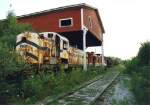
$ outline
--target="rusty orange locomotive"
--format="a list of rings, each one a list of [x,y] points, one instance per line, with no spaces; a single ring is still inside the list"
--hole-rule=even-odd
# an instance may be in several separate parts
[[[83,51],[77,48],[69,46],[69,40],[66,38],[58,34],[59,33],[51,32],[34,33],[32,32],[25,32],[18,35],[17,34],[16,45],[16,50],[19,54],[27,63],[32,64],[36,64],[40,65],[47,64],[58,65],[63,64],[66,66],[64,67],[72,66],[83,65]],[[89,65],[93,65],[97,66],[101,65],[101,56],[93,53],[88,53],[87,56],[87,60]]]

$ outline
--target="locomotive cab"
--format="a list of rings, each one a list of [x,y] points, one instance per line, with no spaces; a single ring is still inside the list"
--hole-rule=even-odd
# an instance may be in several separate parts
[[[46,38],[51,42],[52,42],[52,46],[53,45],[51,50],[52,50],[53,53],[52,54],[51,63],[54,64],[59,64],[57,63],[63,64],[61,63],[66,64],[68,64],[69,54],[68,56],[69,44],[69,40],[66,38],[62,36],[57,33],[53,32],[43,32],[38,34],[41,36],[45,36],[43,37]]]

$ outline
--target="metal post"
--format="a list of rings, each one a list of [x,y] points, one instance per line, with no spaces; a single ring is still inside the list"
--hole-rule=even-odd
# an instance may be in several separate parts
[[[102,54],[102,65],[104,66],[105,65],[104,56],[104,51],[103,44],[103,40],[102,42],[101,48]]]
[[[87,71],[87,67],[86,56],[86,50],[85,52],[86,48],[86,35],[88,30],[84,25],[83,30],[83,47],[84,55],[83,68],[86,72]]]

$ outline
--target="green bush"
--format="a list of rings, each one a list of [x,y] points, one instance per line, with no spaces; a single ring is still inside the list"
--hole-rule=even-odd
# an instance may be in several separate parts
[[[41,74],[39,75],[33,75],[29,78],[23,81],[23,87],[24,99],[31,98],[35,100],[36,99],[40,99],[44,97],[48,94],[49,94],[49,91],[47,90],[50,90],[50,75]]]
[[[150,65],[150,42],[146,42],[142,44],[141,45],[141,46],[138,53],[137,58],[139,59],[140,63],[140,65],[144,66],[145,65]]]
[[[5,102],[8,102],[8,98],[9,99],[12,97],[17,97],[18,94],[22,94],[19,92],[21,92],[19,88],[21,87],[21,82],[22,74],[21,76],[22,69],[23,71],[26,67],[30,67],[28,65],[23,62],[17,60],[16,57],[17,59],[17,53],[16,55],[15,51],[9,49],[5,44],[0,42],[0,69],[1,67],[0,72],[0,100],[4,100],[5,99]],[[20,75],[20,76],[18,75],[19,73]],[[0,102],[1,104],[1,101]]]
[[[39,100],[45,98],[43,97],[50,96],[52,98],[56,97],[61,94],[63,94],[70,91],[76,87],[82,84],[87,81],[88,81],[101,74],[102,74],[104,69],[102,68],[94,69],[93,67],[93,70],[90,70],[86,72],[81,69],[77,69],[72,71],[68,73],[62,72],[58,74],[53,73],[49,74],[45,73],[41,73],[37,75],[31,75],[31,77],[27,79],[26,78],[23,82],[22,90],[23,94],[23,99],[24,97],[25,102],[22,102],[22,104],[32,104]]]
[[[23,31],[28,30],[26,29],[30,30],[29,29],[31,30],[31,27],[28,25],[26,25],[18,24],[16,18],[13,14],[14,13],[9,13],[6,20],[2,21],[0,21],[0,68],[2,68],[0,72],[1,78],[2,79],[4,79],[8,74],[12,74],[17,71],[24,69],[26,67],[25,63],[21,61],[17,61],[17,54],[15,52],[14,46],[15,48],[16,35]]]
[[[141,73],[132,75],[132,89],[134,93],[139,104],[140,105],[149,105],[150,103],[150,99],[149,101],[150,97],[150,81],[149,83],[150,75],[150,67],[145,67],[147,68],[143,67],[145,68],[140,68],[141,72],[142,71]]]
[[[131,83],[132,81],[132,90],[135,95],[136,98],[138,103],[140,104],[138,105],[149,105],[150,103],[150,81],[149,83],[150,77],[150,42],[147,42],[143,43],[139,50],[137,57],[136,57],[131,60],[126,62],[126,69],[127,67],[126,73],[130,74],[132,78]]]
[[[22,86],[22,79],[23,81],[22,70],[23,70],[29,67],[29,65],[25,64],[25,62],[17,60],[17,55],[15,52],[15,51],[16,35],[26,30],[32,30],[31,26],[29,25],[18,24],[17,21],[16,17],[12,14],[14,13],[9,13],[6,20],[0,21],[0,104],[4,104],[8,103],[9,100],[15,97],[21,96],[22,92],[21,88]]]
[[[0,41],[3,43],[7,44],[10,49],[11,47],[11,49],[15,47],[16,38],[16,34],[17,35],[25,31],[32,31],[32,29],[31,25],[27,24],[23,24],[17,23],[17,19],[15,15],[13,14],[15,13],[9,12],[6,20],[0,21]]]
[[[132,60],[125,61],[127,62],[125,64],[126,68],[125,72],[131,74],[138,71],[139,69],[138,70],[139,66],[139,59],[138,61],[137,57],[133,57],[135,58],[132,58]]]
[[[122,60],[120,58],[114,57],[108,57],[106,58],[107,64],[107,66],[115,66],[122,63]]]

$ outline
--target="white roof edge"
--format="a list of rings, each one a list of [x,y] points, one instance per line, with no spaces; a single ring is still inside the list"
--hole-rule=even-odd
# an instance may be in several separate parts
[[[97,10],[97,8],[91,6],[85,3],[80,3],[82,4],[78,4],[72,5],[64,6],[52,9],[45,10],[38,12],[36,12],[32,13],[19,16],[16,17],[18,18],[22,18],[28,16],[36,15],[42,13],[50,12],[54,11],[61,10],[74,7],[78,7],[83,6],[91,8]]]

